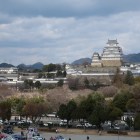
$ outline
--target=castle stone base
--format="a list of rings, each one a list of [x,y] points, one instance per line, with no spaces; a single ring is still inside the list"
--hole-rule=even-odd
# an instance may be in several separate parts
[[[119,60],[102,60],[102,65],[105,67],[112,67],[110,66],[114,67],[118,67],[122,66],[122,62]]]

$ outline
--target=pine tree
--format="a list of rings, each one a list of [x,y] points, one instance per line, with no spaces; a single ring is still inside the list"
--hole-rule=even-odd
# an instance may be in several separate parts
[[[126,75],[125,76],[124,83],[129,85],[133,85],[134,83],[134,79],[133,75],[131,71],[127,71]]]

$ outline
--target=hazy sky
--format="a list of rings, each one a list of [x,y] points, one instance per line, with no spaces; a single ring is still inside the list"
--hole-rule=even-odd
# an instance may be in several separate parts
[[[124,54],[136,53],[140,52],[140,0],[0,0],[0,63],[5,62],[10,63],[16,65],[22,63],[28,64],[32,64],[36,62],[41,62],[45,64],[52,63],[61,63],[65,62],[69,63],[80,58],[88,57],[91,58],[94,51],[102,53],[102,50],[105,46],[108,39],[117,39],[119,43],[123,50]]]

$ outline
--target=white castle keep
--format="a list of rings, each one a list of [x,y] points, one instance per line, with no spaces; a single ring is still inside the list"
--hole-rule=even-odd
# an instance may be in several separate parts
[[[93,53],[91,66],[96,67],[118,67],[122,66],[123,59],[123,55],[122,48],[118,46],[119,42],[118,44],[117,40],[108,40],[107,45],[108,46],[104,47],[103,52],[101,55],[101,56],[96,52]]]

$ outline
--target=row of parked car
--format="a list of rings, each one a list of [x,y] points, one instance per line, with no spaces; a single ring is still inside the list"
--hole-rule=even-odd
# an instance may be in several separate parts
[[[42,137],[38,132],[37,128],[33,127],[29,127],[27,132],[25,133],[24,134],[21,130],[21,133],[15,133],[12,131],[13,132],[8,134],[0,132],[0,140],[44,140],[46,139]],[[58,136],[52,137],[51,136],[50,140],[65,140],[65,138],[63,136],[59,135]]]
[[[12,127],[9,125],[5,125],[3,129],[2,128],[2,132],[0,132],[0,139],[3,140],[28,140],[26,139],[35,140],[44,140],[43,136],[42,138],[38,131],[36,127],[29,127],[27,131],[23,133],[23,131],[20,132],[22,133],[14,133]]]

